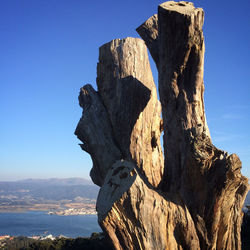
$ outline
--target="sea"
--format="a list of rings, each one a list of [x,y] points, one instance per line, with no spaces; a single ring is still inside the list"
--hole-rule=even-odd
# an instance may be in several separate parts
[[[0,235],[21,236],[45,236],[51,234],[54,236],[58,236],[62,235],[68,237],[74,238],[81,237],[88,237],[94,232],[100,232],[102,231],[98,224],[97,219],[97,215],[76,215],[66,216],[54,215],[50,215],[45,211],[27,211],[29,212],[16,213],[12,212],[0,213]]]

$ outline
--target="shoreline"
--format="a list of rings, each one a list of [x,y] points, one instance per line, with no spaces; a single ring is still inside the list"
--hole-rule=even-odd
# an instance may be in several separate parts
[[[62,235],[67,236],[65,237],[75,238],[80,236],[84,237],[88,237],[93,232],[98,232],[101,230],[98,224],[97,217],[96,215],[86,215],[70,216],[48,215],[47,211],[26,211],[28,212],[16,213],[0,213],[0,219],[1,223],[0,227],[1,235],[20,236],[30,237],[35,236],[42,236],[44,237],[51,234],[55,237]]]
[[[8,211],[9,210],[3,211],[1,209],[0,214],[10,213],[11,214],[19,214],[17,213],[23,214],[31,212],[40,212],[47,215],[54,216],[52,215],[61,216],[80,216],[93,215],[97,216],[97,215],[96,211],[95,213],[87,213],[71,214],[64,214],[63,211],[56,211],[52,212],[48,210],[18,210],[12,211],[14,210]]]
[[[7,213],[22,213],[37,212],[41,212],[48,215],[66,216],[70,216],[83,215],[81,216],[88,215],[97,215],[97,212],[95,211],[84,211],[86,212],[81,211],[77,212],[79,211],[72,210],[68,211],[70,209],[64,209],[52,211],[47,209],[46,210],[36,209],[16,209],[14,210],[0,210],[0,214]]]
[[[36,211],[46,212],[50,214],[65,215],[79,215],[92,214],[96,214],[96,204],[94,203],[83,203],[70,202],[66,203],[60,203],[54,204],[46,203],[40,204],[42,203],[38,203],[27,205],[18,205],[8,206],[6,205],[0,206],[0,213],[22,213]]]

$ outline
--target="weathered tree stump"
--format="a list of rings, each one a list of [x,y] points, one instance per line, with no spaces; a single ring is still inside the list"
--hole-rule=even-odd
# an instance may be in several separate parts
[[[91,155],[93,162],[91,177],[94,183],[101,187],[97,202],[98,222],[111,240],[115,249],[241,249],[240,233],[243,203],[248,190],[248,180],[240,173],[241,163],[236,154],[229,155],[225,152],[216,148],[212,143],[206,121],[203,96],[204,91],[203,76],[204,50],[204,41],[202,29],[204,16],[203,9],[193,7],[193,3],[169,1],[158,6],[158,14],[151,17],[137,29],[144,41],[136,38],[116,39],[104,45],[100,48],[97,70],[97,93],[90,85],[86,85],[80,90],[79,101],[84,113],[77,126],[75,133],[82,142],[81,148]],[[147,55],[147,46],[156,64],[159,75],[159,89],[161,105],[158,98]],[[160,143],[160,136],[164,129],[164,160]]]

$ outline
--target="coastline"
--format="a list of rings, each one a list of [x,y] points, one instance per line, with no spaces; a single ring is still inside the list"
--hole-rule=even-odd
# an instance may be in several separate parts
[[[96,212],[95,203],[69,203],[59,204],[61,203],[54,204],[50,204],[47,203],[43,204],[39,204],[25,205],[5,206],[0,206],[0,213],[22,213],[36,211],[41,211],[46,212],[50,214],[63,215],[81,215],[92,214],[96,214]]]
[[[61,235],[72,238],[81,237],[88,237],[94,232],[100,232],[101,230],[98,224],[97,219],[97,215],[93,214],[85,214],[64,216],[56,215],[49,215],[48,212],[50,211],[28,211],[24,212],[10,212],[12,213],[4,212],[0,213],[0,219],[1,223],[0,228],[1,235],[20,236],[24,236],[28,237],[37,236],[45,237],[52,234],[54,238]]]

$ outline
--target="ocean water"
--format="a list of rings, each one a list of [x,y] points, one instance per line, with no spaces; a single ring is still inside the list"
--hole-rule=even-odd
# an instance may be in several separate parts
[[[50,215],[46,214],[46,211],[28,211],[30,212],[16,213],[0,213],[0,235],[22,236],[26,236],[45,235],[51,234],[54,236],[64,235],[65,236],[74,238],[79,237],[85,237],[89,236],[94,232],[101,232],[101,229],[98,224],[97,219],[97,215],[82,215],[68,216]]]

